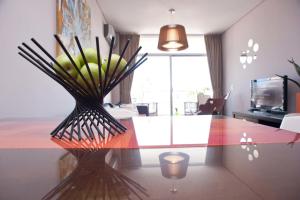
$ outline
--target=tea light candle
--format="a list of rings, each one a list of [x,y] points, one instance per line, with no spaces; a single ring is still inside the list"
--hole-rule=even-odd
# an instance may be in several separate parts
[[[183,157],[179,155],[167,155],[169,156],[165,156],[164,159],[172,163],[173,164],[177,163],[185,159],[183,158],[185,157]]]

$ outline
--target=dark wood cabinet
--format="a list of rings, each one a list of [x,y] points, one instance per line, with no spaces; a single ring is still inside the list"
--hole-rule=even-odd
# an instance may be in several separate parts
[[[279,128],[281,123],[284,116],[284,115],[279,114],[275,114],[262,112],[233,112],[233,117],[239,119],[241,119],[252,122],[265,125],[274,127]]]

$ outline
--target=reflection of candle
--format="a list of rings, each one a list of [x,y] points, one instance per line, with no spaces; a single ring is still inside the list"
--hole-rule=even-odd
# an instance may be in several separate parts
[[[185,177],[186,176],[189,160],[189,155],[185,153],[179,152],[166,152],[159,155],[159,158],[161,170],[163,176],[170,179],[180,179]],[[173,193],[178,192],[173,183],[172,189],[169,190]]]
[[[189,155],[184,153],[178,152],[167,152],[160,154],[159,159],[160,159],[160,163],[162,174],[164,177],[173,179],[177,179],[184,178],[186,175],[188,165],[189,161]]]
[[[172,163],[173,164],[177,163],[185,159],[183,158],[185,157],[183,157],[179,155],[167,155],[169,156],[165,156],[164,159]]]

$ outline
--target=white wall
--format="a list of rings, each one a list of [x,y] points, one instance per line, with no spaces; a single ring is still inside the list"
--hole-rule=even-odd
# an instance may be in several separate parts
[[[233,85],[233,91],[226,105],[226,114],[231,115],[233,111],[245,111],[249,109],[250,105],[250,80],[253,79],[274,76],[274,74],[285,74],[299,81],[300,80],[291,64],[286,61],[292,57],[300,64],[300,0],[267,0],[233,26],[223,34],[223,48],[224,70],[224,92],[227,92],[231,85]],[[239,62],[239,56],[241,52],[247,48],[247,43],[249,38],[252,38],[261,45],[258,54],[258,59],[244,70]],[[295,110],[295,92],[300,90],[295,85],[290,83],[289,86],[289,111],[292,112]]]
[[[72,97],[58,84],[50,78],[39,71],[32,65],[17,54],[17,46],[24,42],[29,42],[30,38],[33,37],[43,44],[49,52],[55,55],[55,43],[53,35],[56,31],[56,0],[28,0],[24,1],[18,0],[0,0],[0,23],[1,27],[0,32],[0,57],[1,61],[0,72],[0,118],[47,117],[64,116],[72,110],[75,103]],[[100,38],[101,54],[108,55],[108,46],[103,37],[103,27],[104,17],[95,0],[89,0],[90,5],[92,12],[92,36],[98,35]],[[110,97],[106,100],[110,101]]]

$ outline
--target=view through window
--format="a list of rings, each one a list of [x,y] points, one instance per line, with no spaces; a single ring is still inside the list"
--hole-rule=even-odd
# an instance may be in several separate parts
[[[149,52],[148,60],[138,69],[134,73],[133,82],[131,92],[132,103],[148,103],[151,105],[157,103],[157,111],[158,115],[181,115],[185,114],[185,105],[197,103],[197,96],[201,94],[207,97],[212,96],[212,90],[210,77],[204,40],[203,36],[199,35],[195,36],[188,36],[189,48],[185,50],[177,52],[164,52],[157,49],[158,36],[154,35],[142,35],[140,39],[140,45],[142,48],[140,55],[145,52]]]

